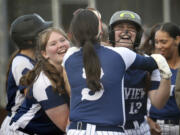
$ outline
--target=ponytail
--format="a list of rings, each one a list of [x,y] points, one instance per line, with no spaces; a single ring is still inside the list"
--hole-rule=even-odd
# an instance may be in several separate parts
[[[99,91],[102,87],[100,83],[101,67],[99,59],[94,49],[94,46],[90,40],[88,42],[87,40],[83,46],[83,60],[86,76],[87,87],[93,91]]]

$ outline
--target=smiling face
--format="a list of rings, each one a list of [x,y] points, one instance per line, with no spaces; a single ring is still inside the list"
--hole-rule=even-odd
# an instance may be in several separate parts
[[[115,43],[116,41],[115,46],[118,47],[126,47],[130,49],[134,48],[133,47],[133,44],[135,40],[137,31],[135,26],[129,23],[121,23],[119,24],[114,27],[115,37]]]
[[[169,33],[159,30],[155,33],[155,50],[156,52],[161,54],[167,59],[171,59],[174,53],[177,52],[178,48],[178,38],[175,39],[169,36],[171,35],[167,34]]]
[[[61,34],[57,32],[52,32],[50,35],[49,39],[46,45],[45,51],[42,51],[42,54],[45,59],[49,59],[47,60],[52,64],[57,67],[59,65],[61,65],[61,63],[66,52],[70,45],[69,41]]]

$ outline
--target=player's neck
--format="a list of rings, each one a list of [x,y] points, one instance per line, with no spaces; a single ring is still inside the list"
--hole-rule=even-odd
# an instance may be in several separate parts
[[[175,69],[180,68],[180,56],[179,55],[175,55],[177,56],[174,56],[170,59],[167,60],[168,64],[170,68]]]
[[[29,49],[25,50],[21,50],[20,53],[29,57],[33,59],[34,59],[34,51],[32,49]]]

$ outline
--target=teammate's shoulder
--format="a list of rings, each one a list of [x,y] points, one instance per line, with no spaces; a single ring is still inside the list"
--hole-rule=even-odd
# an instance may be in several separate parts
[[[73,46],[69,48],[68,51],[72,52],[73,51],[77,51],[81,48],[79,47],[77,47]]]
[[[37,75],[36,82],[35,80],[34,84],[36,87],[39,83],[40,85],[38,86],[42,87],[46,87],[50,85],[51,85],[51,83],[48,77],[47,77],[43,71],[41,71],[39,75],[38,77]],[[42,84],[43,84],[43,85],[42,86]]]
[[[105,48],[110,49],[114,51],[118,51],[116,52],[121,51],[130,50],[128,48],[122,47],[118,47],[106,46],[102,46]]]
[[[122,55],[126,54],[127,55],[132,52],[134,52],[128,48],[124,47],[114,47],[113,50],[114,51]]]
[[[142,54],[146,57],[151,57],[147,54]]]
[[[32,66],[35,62],[33,60],[28,57],[22,56],[23,55],[19,55],[15,56],[12,62],[12,66],[23,66],[23,65],[27,67],[28,66]]]
[[[32,92],[33,90],[33,96],[39,101],[46,99],[47,99],[46,93],[46,89],[50,86],[51,86],[51,83],[47,76],[43,73],[45,72],[41,72],[39,76],[37,77],[35,83],[34,81]]]
[[[27,62],[25,61],[29,62],[31,59],[31,58],[25,55],[24,55],[18,54],[20,55],[16,55],[13,60],[13,61],[18,62]]]
[[[78,47],[70,47],[67,52],[66,51],[65,57],[68,57],[76,52],[77,52],[82,48]]]
[[[67,51],[63,59],[63,63],[72,55],[77,52],[82,48],[78,47],[70,47]]]

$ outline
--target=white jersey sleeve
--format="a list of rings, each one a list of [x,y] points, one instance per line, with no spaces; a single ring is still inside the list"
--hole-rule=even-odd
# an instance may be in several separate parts
[[[32,63],[31,63],[28,61],[30,60],[25,57],[20,56],[16,56],[13,61],[12,64],[12,72],[16,82],[16,85],[19,85],[20,78],[22,77],[24,69],[25,70],[26,69],[30,70],[34,67]]]
[[[69,48],[64,57],[62,63],[63,68],[65,66],[65,62],[69,57],[70,56],[74,53],[80,50],[81,49],[76,47],[73,47]]]
[[[161,80],[160,73],[158,69],[157,69],[153,70],[153,71],[151,75],[151,81],[160,81]]]
[[[133,64],[136,58],[136,53],[132,51],[127,48],[123,47],[118,47],[114,48],[108,48],[111,49],[120,54],[124,61],[126,67],[126,71],[129,67],[130,66],[132,65],[132,62]]]
[[[63,105],[61,104],[66,104],[66,102],[64,96],[60,94],[56,91],[53,90],[51,83],[47,76],[42,72],[41,72],[38,78],[34,84],[33,87],[33,96],[42,107],[45,110],[58,106]]]

